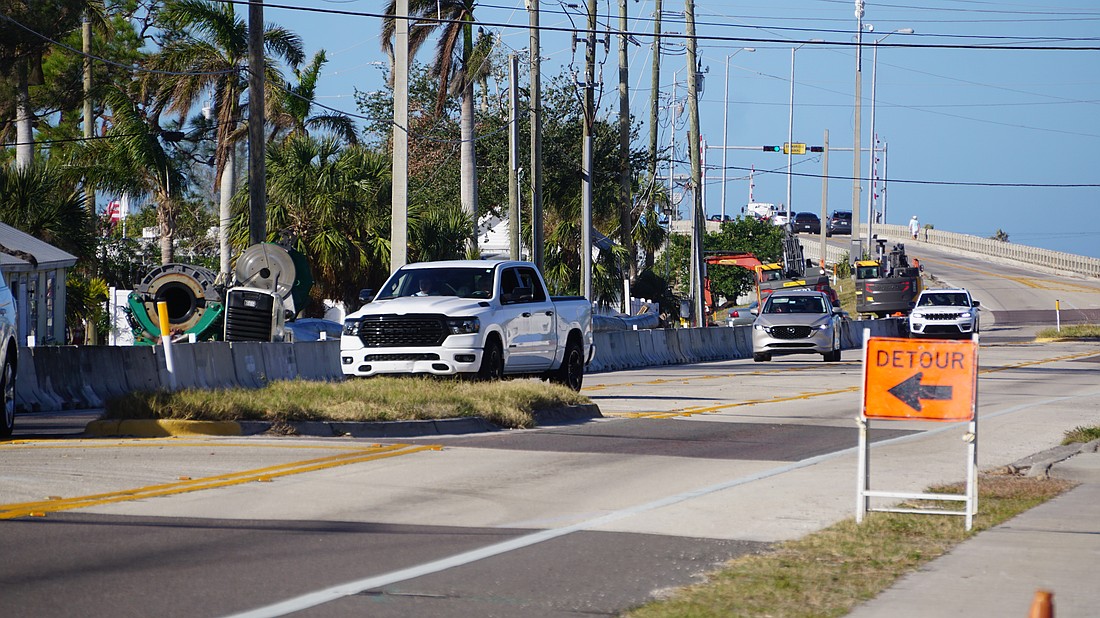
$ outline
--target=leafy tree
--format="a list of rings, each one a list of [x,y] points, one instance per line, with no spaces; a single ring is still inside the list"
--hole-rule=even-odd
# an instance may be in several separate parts
[[[745,252],[753,254],[763,263],[781,260],[783,232],[781,228],[765,221],[760,221],[754,217],[742,216],[731,221],[722,223],[719,232],[706,234],[703,241],[705,253],[732,253]],[[709,266],[707,272],[710,282],[712,294],[722,296],[731,302],[755,289],[754,276],[752,272],[739,266]]]
[[[318,128],[337,135],[351,145],[359,142],[355,124],[350,117],[342,113],[331,113],[311,114],[316,103],[316,89],[321,69],[326,62],[326,52],[322,49],[315,54],[309,65],[302,69],[292,68],[297,83],[288,83],[274,102],[276,106],[276,114],[269,120],[277,129],[287,129],[287,136],[308,135],[310,128]]]
[[[83,195],[72,178],[63,167],[52,158],[36,161],[23,168],[0,165],[0,220],[22,231],[72,254],[81,259],[92,257],[94,244],[89,228]]]
[[[147,64],[153,71],[144,75],[144,87],[153,93],[156,104],[149,112],[155,123],[162,110],[185,116],[207,96],[211,97],[212,114],[216,118],[215,182],[224,188],[221,193],[222,212],[226,212],[232,195],[228,185],[222,185],[223,174],[232,172],[234,146],[247,132],[241,129],[242,98],[248,87],[248,25],[236,13],[233,4],[200,0],[169,0],[156,18],[164,33],[159,52],[151,56]],[[273,64],[275,58],[294,68],[304,60],[301,38],[280,26],[267,26],[263,35],[265,51],[274,57],[263,66],[266,88],[285,82]],[[265,101],[277,101],[281,97],[274,90],[265,93]]]

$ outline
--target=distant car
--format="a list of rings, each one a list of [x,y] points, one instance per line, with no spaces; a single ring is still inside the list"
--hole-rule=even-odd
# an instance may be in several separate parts
[[[15,384],[18,346],[16,332],[16,306],[9,287],[0,273],[0,408],[2,412],[3,421],[0,425],[0,439],[6,439],[11,437],[14,428],[15,404]]]
[[[790,221],[787,211],[783,210],[779,210],[773,214],[771,219],[773,224],[779,226],[787,225]]]
[[[814,290],[790,290],[773,292],[761,308],[753,325],[753,361],[758,362],[769,361],[775,355],[821,353],[825,362],[835,362],[841,360],[841,310],[839,306],[834,306],[826,293]]]
[[[957,288],[949,289],[931,289],[922,291],[916,299],[909,317],[909,333],[911,338],[972,338],[980,329],[979,311],[980,302],[973,299],[967,289]]]
[[[819,217],[815,214],[811,212],[799,212],[794,217],[792,224],[793,231],[796,233],[801,232],[816,234],[820,234],[821,230],[821,223]]]
[[[751,325],[755,321],[756,317],[754,311],[758,306],[758,301],[752,301],[748,306],[734,307],[730,309],[726,321],[727,326]]]
[[[851,235],[852,231],[852,211],[842,211],[838,210],[833,212],[827,224],[827,235],[831,236],[835,234],[846,235]]]

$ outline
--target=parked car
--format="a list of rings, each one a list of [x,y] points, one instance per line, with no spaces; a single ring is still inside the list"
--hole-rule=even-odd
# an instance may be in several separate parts
[[[756,319],[755,311],[758,306],[758,302],[754,300],[747,306],[736,307],[730,308],[726,322],[727,326],[751,325]]]
[[[16,306],[11,291],[0,273],[0,404],[3,420],[0,424],[0,439],[10,438],[14,429],[15,403],[15,382],[18,350],[16,324],[17,319]]]
[[[852,211],[846,211],[838,210],[833,212],[827,224],[827,228],[826,232],[829,237],[835,234],[847,235],[851,235],[852,231]]]
[[[979,332],[980,325],[979,314],[979,301],[974,300],[966,289],[959,288],[923,290],[915,300],[909,316],[909,333],[912,338],[928,337],[933,338],[970,338]]]
[[[792,228],[795,233],[802,232],[816,234],[820,234],[821,230],[821,225],[820,218],[815,214],[811,212],[799,212],[794,217]]]
[[[505,376],[532,375],[580,390],[585,366],[594,355],[591,304],[583,296],[550,297],[540,272],[530,262],[479,260],[410,263],[394,272],[376,295],[365,289],[360,296],[368,303],[345,319],[340,349],[342,371],[347,376],[367,377],[383,374],[414,374],[459,375],[476,379],[495,380]]]
[[[770,361],[773,355],[820,353],[828,363],[841,360],[841,310],[839,306],[834,306],[826,293],[814,290],[773,291],[761,308],[753,325],[753,361],[758,362]]]

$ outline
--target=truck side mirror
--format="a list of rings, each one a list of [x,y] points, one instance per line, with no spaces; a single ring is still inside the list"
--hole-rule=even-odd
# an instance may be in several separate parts
[[[360,301],[364,303],[368,303],[372,301],[375,294],[374,289],[361,289],[358,297]]]
[[[973,300],[972,302],[972,306],[975,307],[979,307],[980,305],[980,301],[976,300]]]

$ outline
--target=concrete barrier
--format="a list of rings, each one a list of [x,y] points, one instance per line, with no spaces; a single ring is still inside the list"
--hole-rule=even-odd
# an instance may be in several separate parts
[[[45,411],[54,411],[62,409],[63,401],[53,393],[41,388],[30,348],[19,348],[16,381],[16,407],[18,412]]]
[[[261,346],[261,351],[263,356],[267,381],[286,380],[298,379],[298,371],[294,353],[294,343],[277,342]]]
[[[688,328],[683,328],[675,330],[675,335],[678,340],[680,351],[685,363],[693,363],[702,361],[695,347],[692,335],[692,329]]]
[[[253,389],[263,387],[268,381],[262,348],[266,345],[271,345],[261,342],[230,342],[230,346],[237,383],[240,387]]]
[[[652,342],[652,346],[659,365],[665,365],[674,363],[671,351],[669,347],[667,336],[667,330],[663,329],[653,329],[649,331]]]
[[[301,379],[319,381],[343,380],[343,375],[340,363],[340,344],[339,339],[322,341],[298,342],[293,345],[298,375]]]
[[[123,364],[123,356],[128,348],[113,346],[85,346],[78,348],[80,358],[81,379],[87,386],[91,388],[102,401],[121,396],[128,392],[128,387],[122,370]]]
[[[157,354],[156,346],[133,346],[125,348],[126,352],[122,354],[122,369],[128,392],[139,391],[153,391],[167,387],[167,383],[162,379],[163,369],[163,361],[162,354]]]
[[[236,375],[230,344],[226,342],[201,342],[189,345],[193,348],[196,376],[201,389],[218,389],[231,388],[237,386]]]
[[[62,409],[79,409],[93,407],[99,407],[102,403],[90,389],[86,389],[81,377],[80,366],[80,357],[74,346],[39,346],[31,349],[31,358],[34,362],[40,388],[57,396],[62,402]]]
[[[597,373],[610,370],[604,360],[606,354],[605,349],[608,345],[607,336],[607,332],[597,332],[593,334],[593,345],[596,351],[594,356],[588,364],[586,368],[586,373]]]
[[[689,362],[689,358],[681,348],[681,339],[679,334],[681,329],[666,329],[665,332],[667,343],[673,359],[672,364],[684,364]]]

